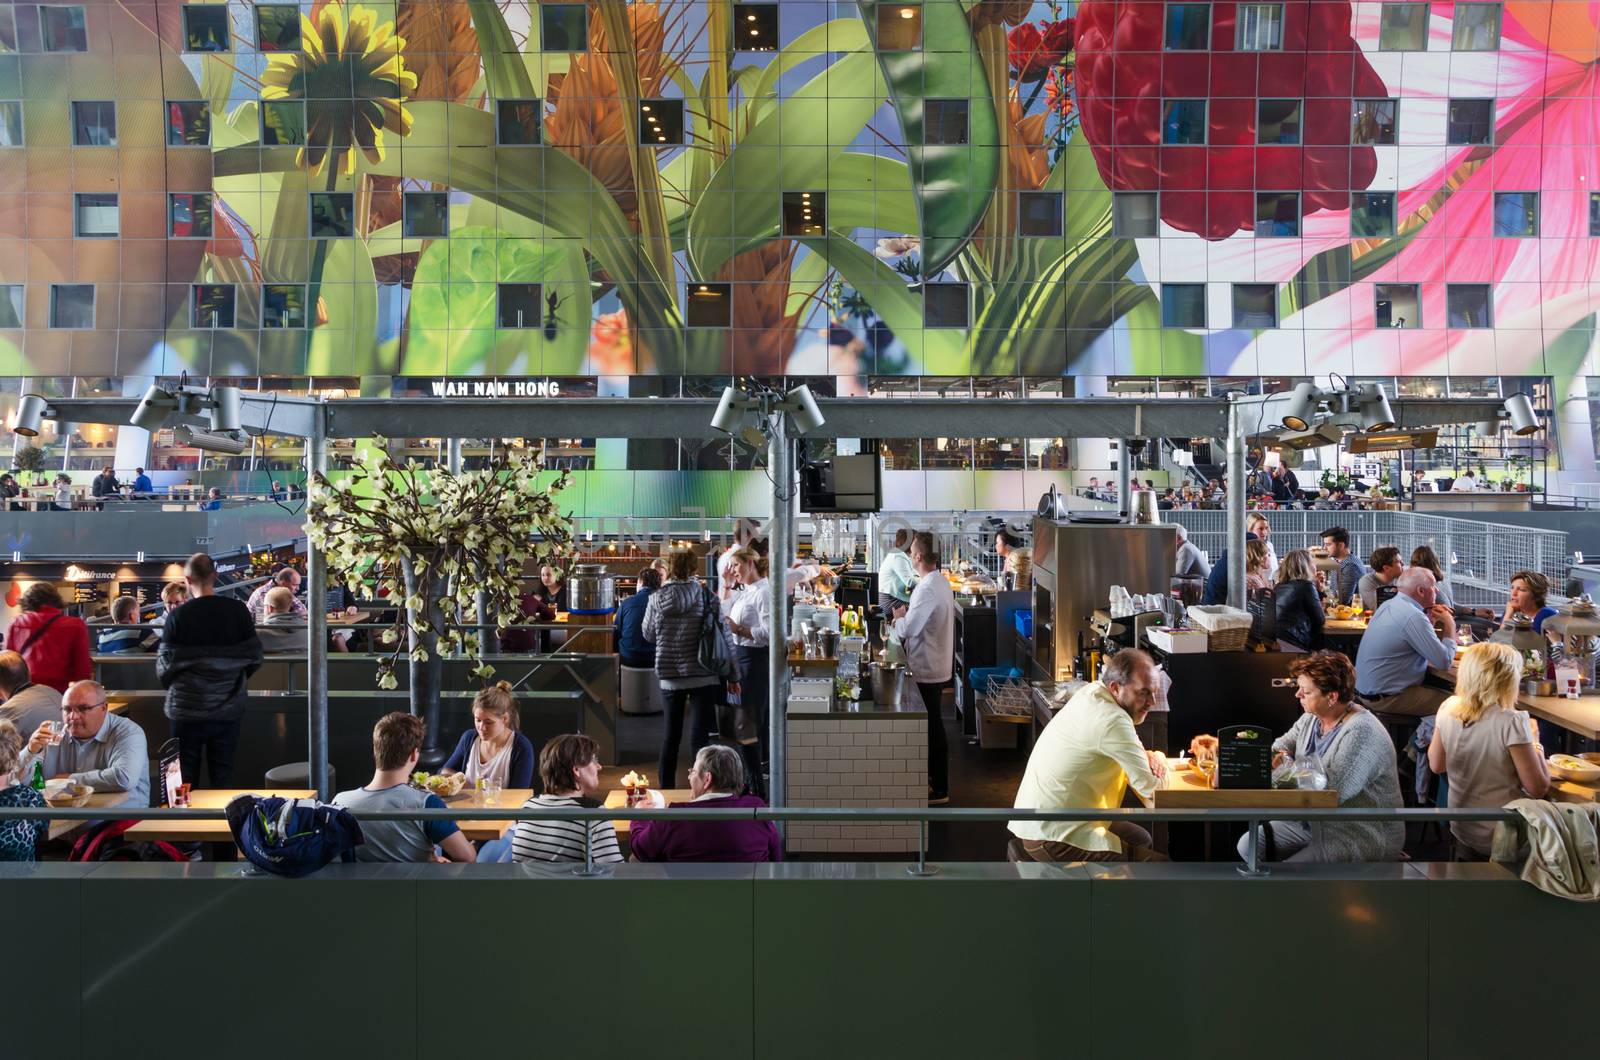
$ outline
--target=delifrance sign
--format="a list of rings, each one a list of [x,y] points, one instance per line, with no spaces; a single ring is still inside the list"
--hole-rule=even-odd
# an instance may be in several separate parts
[[[429,382],[431,396],[444,398],[515,397],[535,397],[550,398],[560,396],[560,383],[556,379],[436,379]]]

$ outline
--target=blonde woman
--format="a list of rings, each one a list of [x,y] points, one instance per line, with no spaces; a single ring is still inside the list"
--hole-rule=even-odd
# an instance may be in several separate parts
[[[1269,568],[1266,543],[1260,540],[1246,540],[1246,587],[1249,592],[1272,588],[1273,584]]]
[[[1275,628],[1279,650],[1295,652],[1317,651],[1323,646],[1325,616],[1322,607],[1318,573],[1309,552],[1304,549],[1295,549],[1285,556],[1279,566],[1275,588]]]
[[[1427,758],[1432,772],[1448,777],[1448,804],[1453,808],[1499,808],[1525,795],[1542,799],[1549,790],[1551,778],[1529,713],[1515,708],[1523,669],[1521,654],[1510,645],[1488,642],[1470,646],[1460,659],[1454,695],[1441,705]],[[1462,860],[1485,860],[1489,856],[1495,823],[1459,820],[1451,825]]]
[[[0,719],[0,808],[43,808],[45,803],[41,794],[30,785],[21,768],[24,738],[10,720]],[[40,820],[10,820],[0,823],[0,861],[35,861],[35,847],[47,833],[47,822]]]
[[[472,706],[473,727],[465,732],[442,769],[444,773],[463,772],[471,785],[481,780],[497,782],[501,788],[531,788],[536,757],[532,743],[520,730],[520,718],[513,692],[513,686],[504,680],[477,693]]]

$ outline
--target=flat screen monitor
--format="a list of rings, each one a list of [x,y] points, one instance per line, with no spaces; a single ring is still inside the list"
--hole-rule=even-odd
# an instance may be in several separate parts
[[[874,444],[866,453],[854,455],[835,455],[827,459],[808,464],[802,472],[801,510],[812,513],[866,513],[879,511],[882,504],[881,461]]]

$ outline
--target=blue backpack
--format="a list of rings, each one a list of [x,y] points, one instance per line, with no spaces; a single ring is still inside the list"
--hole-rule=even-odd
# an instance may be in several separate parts
[[[242,794],[232,799],[225,808],[226,819],[239,850],[252,863],[265,872],[296,879],[310,874],[336,859],[347,862],[354,861],[354,849],[364,841],[359,822],[343,808],[309,799],[289,799]]]

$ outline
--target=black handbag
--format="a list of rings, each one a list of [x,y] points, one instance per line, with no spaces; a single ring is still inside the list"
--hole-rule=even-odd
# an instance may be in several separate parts
[[[737,681],[739,677],[738,665],[732,651],[719,626],[721,620],[720,608],[716,599],[708,590],[702,589],[703,616],[697,655],[697,662],[702,669],[724,681]]]

